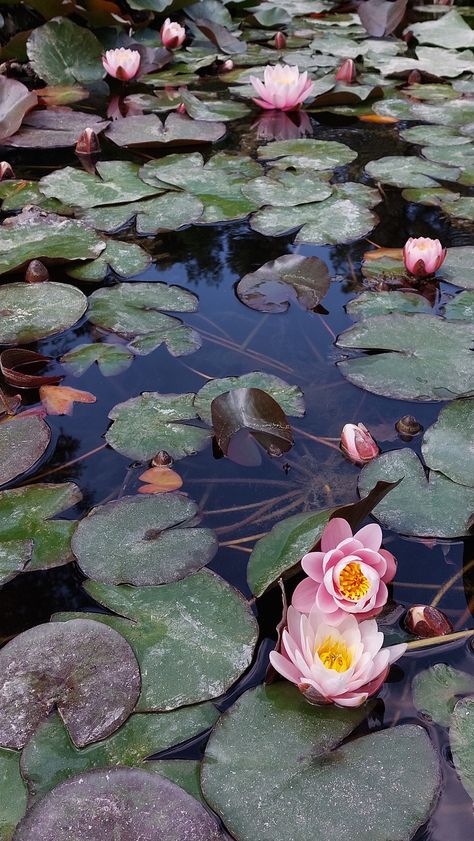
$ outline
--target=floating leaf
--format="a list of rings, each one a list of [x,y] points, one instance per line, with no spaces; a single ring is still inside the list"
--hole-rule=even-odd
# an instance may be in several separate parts
[[[0,841],[12,841],[15,828],[27,810],[28,793],[26,784],[20,772],[19,761],[20,757],[17,752],[0,749],[0,779],[2,783],[2,802],[0,808]]]
[[[438,180],[457,181],[461,170],[431,162],[415,156],[387,156],[370,162],[365,169],[368,175],[375,180],[397,187],[430,187],[438,185]]]
[[[401,481],[373,510],[373,516],[385,527],[402,534],[424,537],[454,538],[469,534],[469,523],[474,504],[474,489],[453,482],[440,473],[432,470],[427,477],[424,467],[415,452],[408,448],[385,453],[364,467],[360,475],[358,488],[361,496],[365,497],[378,481],[383,480],[394,482]]]
[[[57,383],[64,377],[59,374],[43,374],[39,373],[50,362],[52,362],[51,358],[43,355],[39,353],[21,348],[10,348],[0,352],[0,369],[6,383],[16,388],[36,388],[44,384],[52,384]]]
[[[446,146],[450,147],[459,145],[468,144],[470,141],[468,137],[461,135],[455,127],[440,125],[430,125],[429,130],[429,142],[431,146]],[[427,130],[425,125],[419,125],[405,129],[400,132],[400,137],[410,143],[418,144],[424,146],[427,141]]]
[[[67,18],[56,18],[33,30],[27,42],[28,57],[36,74],[50,85],[79,82],[90,82],[102,79],[105,74],[101,60],[102,46],[92,31],[74,23]]]
[[[468,220],[474,222],[474,197],[462,197],[453,202],[445,201],[442,204],[442,209],[446,215],[447,215],[464,220]]]
[[[246,466],[253,466],[261,463],[261,454],[255,442],[259,443],[271,456],[279,456],[293,447],[293,436],[285,414],[279,404],[267,392],[254,388],[237,388],[216,397],[211,404],[212,423],[217,444],[222,453],[238,464]]]
[[[156,587],[115,586],[89,582],[84,585],[89,595],[109,610],[117,612],[119,616],[91,614],[95,619],[115,629],[130,642],[139,662],[142,678],[142,692],[137,705],[137,712],[163,711],[217,697],[228,689],[250,664],[257,636],[256,622],[248,605],[240,594],[218,576],[207,570],[202,570],[177,582]],[[65,622],[72,614],[60,614],[54,618]]]
[[[29,91],[28,88],[19,81],[2,75],[0,78],[0,142],[12,135],[21,127],[24,116],[30,109],[35,107],[38,101],[35,93]]]
[[[180,99],[184,106],[188,115],[194,120],[217,121],[227,122],[232,120],[241,119],[250,113],[250,109],[242,103],[230,100],[202,99],[187,91],[183,91],[180,95]]]
[[[13,283],[0,287],[0,311],[1,315],[0,336],[0,344],[13,344],[28,343],[61,332],[76,323],[83,314],[87,306],[87,299],[80,290],[62,283],[45,282],[36,284],[20,283]]]
[[[195,351],[201,344],[200,336],[193,329],[187,326],[178,318],[165,314],[164,310],[179,312],[195,312],[198,306],[198,299],[194,294],[178,286],[157,282],[122,284],[97,290],[90,296],[88,318],[94,324],[130,340],[129,347],[137,354],[147,354],[164,342],[172,356],[180,356]]]
[[[153,494],[168,493],[172,491],[178,490],[183,486],[183,481],[177,472],[166,466],[155,466],[145,471],[139,476],[139,480],[146,483],[138,488],[138,493],[145,494]]]
[[[145,392],[140,396],[116,405],[111,411],[109,415],[113,422],[106,436],[107,442],[120,453],[134,459],[145,461],[152,459],[162,448],[175,460],[197,453],[204,448],[210,439],[210,430],[188,423],[199,419],[193,402],[195,394],[162,394],[155,392]]]
[[[318,171],[331,170],[337,167],[350,163],[357,157],[357,153],[344,144],[334,141],[327,141],[308,139],[274,141],[257,149],[258,159],[266,161],[271,161],[273,166],[284,170],[290,168]]]
[[[459,12],[456,9],[452,9],[436,21],[427,21],[415,23],[410,23],[409,29],[411,34],[422,44],[430,44],[445,48],[449,50],[454,49],[472,47],[474,46],[474,32]]]
[[[450,320],[457,320],[469,322],[471,325],[474,321],[474,290],[465,291],[457,294],[457,295],[445,304],[444,309],[445,317]]]
[[[416,708],[425,715],[430,717],[433,721],[442,726],[449,727],[452,713],[459,697],[468,694],[474,694],[474,677],[466,672],[460,671],[444,663],[438,663],[416,674],[412,682],[413,701]]]
[[[70,167],[55,170],[42,178],[39,183],[41,191],[48,197],[58,199],[66,204],[87,208],[104,205],[120,204],[145,198],[154,194],[156,190],[143,182],[138,176],[140,165],[127,161],[106,161],[97,163],[96,167],[97,175]]]
[[[27,114],[20,129],[5,141],[4,145],[19,148],[63,148],[75,146],[80,134],[87,128],[92,128],[96,134],[100,134],[110,123],[95,114],[67,109],[61,110],[47,109],[45,110],[36,110]]]
[[[16,831],[16,841],[99,841],[111,832],[116,839],[136,837],[143,841],[155,841],[160,838],[170,841],[226,841],[226,837],[214,816],[195,799],[172,782],[146,770],[127,768],[97,769],[63,782],[46,796],[28,812]]]
[[[12,579],[18,574],[24,571],[31,556],[32,542],[27,540],[9,540],[3,543],[0,542],[0,584],[2,585]],[[1,808],[0,810],[0,840],[1,838]]]
[[[457,247],[449,248],[447,254],[445,261],[441,267],[440,274],[445,280],[457,286],[467,289],[474,289],[474,246],[461,246]]]
[[[238,298],[247,306],[258,311],[275,313],[286,312],[291,301],[297,301],[304,310],[316,310],[330,288],[330,276],[326,263],[317,257],[306,257],[295,254],[289,254],[266,263],[254,272],[246,274],[237,284],[236,291]]]
[[[376,315],[388,315],[392,313],[432,313],[432,308],[426,298],[419,294],[412,292],[393,291],[379,292],[367,291],[362,293],[348,303],[346,309],[349,315],[355,320],[366,318]]]
[[[205,801],[202,794],[200,784],[200,772],[201,764],[198,760],[186,759],[171,759],[167,760],[154,760],[146,762],[146,770],[156,772],[175,783],[205,805]]]
[[[109,240],[105,249],[97,259],[82,266],[67,270],[68,275],[80,280],[92,281],[104,280],[111,268],[118,277],[129,278],[145,271],[150,266],[152,261],[150,255],[137,244],[113,240]],[[105,208],[100,211],[105,212]]]
[[[115,207],[104,207],[91,209],[82,216],[83,220],[97,229],[113,233],[134,222],[137,234],[144,235],[155,234],[160,231],[175,230],[201,219],[204,209],[204,205],[200,199],[187,193],[167,192],[160,196],[140,202],[136,202]],[[110,252],[112,245],[117,246],[116,242],[109,242],[106,251]],[[129,249],[133,248],[138,249],[136,245],[121,243],[122,246],[128,245]],[[73,270],[76,276],[78,270]],[[116,260],[112,265],[117,265]],[[86,272],[88,267],[83,267]]]
[[[426,146],[422,148],[422,155],[429,160],[442,164],[447,164],[461,168],[461,174],[458,180],[459,183],[468,186],[474,186],[474,150],[471,144],[467,146],[458,145],[454,147]],[[453,198],[453,202],[460,198],[458,196]]]
[[[30,415],[24,417],[20,416],[0,424],[0,485],[4,485],[32,468],[45,452],[49,444],[51,436],[51,431],[47,423],[37,415]]]
[[[23,775],[28,782],[30,794],[37,800],[60,783],[74,775],[98,768],[114,766],[140,766],[146,757],[158,753],[195,736],[213,725],[218,717],[217,709],[211,703],[189,706],[166,713],[133,713],[122,726],[106,739],[81,749],[74,745],[59,715],[54,713],[41,723],[23,750],[21,757],[21,767]]]
[[[106,136],[114,143],[121,147],[151,147],[185,145],[192,145],[217,142],[224,136],[226,129],[224,123],[193,120],[186,116],[176,113],[171,113],[166,119],[165,124],[154,114],[130,117],[120,120],[116,120],[106,132]]]
[[[373,841],[385,841],[390,838],[408,841],[428,818],[436,800],[440,779],[438,760],[427,733],[416,725],[403,725],[361,737],[334,751],[335,746],[357,726],[367,712],[364,708],[351,710],[309,705],[295,687],[284,682],[247,691],[219,721],[207,746],[200,782],[206,799],[238,841],[264,841],[287,837],[295,841],[305,841],[317,831],[318,841],[349,841],[370,834]],[[337,808],[334,808],[333,793],[337,791]],[[364,809],[357,807],[362,801]]]
[[[459,701],[454,708],[450,723],[450,745],[454,764],[463,785],[470,796],[474,799],[474,763],[473,750],[474,736],[473,732],[474,710],[474,698],[467,698]]]
[[[228,377],[211,380],[202,387],[196,395],[194,401],[194,406],[200,418],[211,426],[212,422],[211,404],[216,397],[232,390],[246,388],[259,389],[270,395],[281,407],[287,415],[300,417],[304,415],[305,408],[302,392],[297,386],[290,385],[280,378],[270,374],[256,371],[237,377]],[[164,447],[168,452],[168,448]]]
[[[100,371],[104,376],[113,376],[121,373],[128,369],[134,357],[130,351],[119,345],[100,343],[78,345],[61,358],[61,362],[76,376],[80,376],[87,371],[96,361]]]
[[[337,342],[338,347],[375,351],[368,355],[339,362],[338,367],[347,379],[354,384],[371,392],[404,400],[432,401],[449,400],[472,393],[474,389],[474,370],[472,364],[472,339],[468,325],[460,322],[448,322],[436,316],[425,314],[410,315],[394,313],[365,319],[339,336]]]
[[[110,735],[128,718],[138,698],[140,687],[140,674],[137,662],[129,644],[112,629],[88,619],[75,619],[65,623],[50,623],[34,627],[20,634],[0,651],[0,744],[5,747],[19,749],[23,747],[41,722],[56,705],[74,743],[81,747]]]
[[[128,583],[138,586],[163,584],[178,580],[202,568],[212,559],[218,548],[217,540],[213,530],[197,527],[198,506],[182,494],[170,493],[158,497],[131,496],[96,507],[80,522],[73,539],[72,548],[82,570],[88,578],[108,584]]]
[[[89,392],[84,391],[65,386],[46,385],[40,387],[40,398],[48,415],[72,415],[75,402],[84,403],[95,403],[97,398]]]
[[[258,206],[267,205],[292,208],[297,205],[311,203],[324,200],[331,195],[333,187],[321,179],[319,175],[310,171],[296,173],[284,171],[280,172],[271,172],[267,176],[254,179],[242,187],[242,192]]]
[[[439,471],[453,481],[465,485],[474,487],[474,450],[472,446],[472,431],[474,427],[474,399],[463,399],[454,401],[442,409],[436,422],[425,433],[422,446],[422,451],[426,464],[430,469]]]

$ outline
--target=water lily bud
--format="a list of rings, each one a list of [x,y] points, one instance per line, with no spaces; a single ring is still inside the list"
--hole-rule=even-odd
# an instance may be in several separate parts
[[[28,265],[25,275],[25,282],[30,283],[39,283],[49,281],[49,273],[47,268],[40,260],[34,259]]]
[[[405,267],[411,275],[422,278],[429,276],[435,273],[440,267],[444,261],[447,253],[447,249],[443,247],[438,239],[434,240],[430,238],[420,237],[416,238],[410,237],[403,248],[403,255]]]
[[[102,57],[102,62],[105,69],[109,75],[122,81],[127,81],[135,77],[138,73],[140,67],[141,59],[140,53],[136,50],[125,48],[118,48],[120,49],[108,50]]]
[[[346,59],[337,71],[335,77],[337,81],[343,82],[347,84],[351,84],[355,80],[356,76],[356,69],[354,61],[351,59]]]
[[[407,612],[404,622],[405,626],[410,633],[421,638],[426,638],[444,635],[452,633],[453,628],[447,617],[440,611],[436,608],[424,605],[413,605]]]
[[[416,69],[411,71],[408,77],[407,82],[409,86],[411,85],[420,83],[422,78],[420,72]]]
[[[423,428],[421,424],[417,421],[415,417],[411,415],[405,415],[396,422],[395,427],[403,441],[410,441],[415,436],[421,432]]]
[[[182,102],[177,106],[176,111],[181,114],[186,114],[186,108],[184,103]]]
[[[342,428],[340,445],[343,452],[353,463],[361,465],[370,461],[379,455],[380,449],[370,433],[362,423],[357,424],[348,423]]]
[[[184,27],[175,22],[171,22],[170,18],[167,18],[161,28],[160,35],[163,46],[170,50],[175,49],[182,45],[186,37],[186,32]]]
[[[90,128],[86,128],[80,135],[75,146],[75,152],[79,155],[87,155],[100,153],[101,149],[98,137],[94,130]]]
[[[287,39],[285,35],[281,32],[280,31],[276,33],[274,41],[275,48],[278,50],[281,50],[285,48],[287,43]]]
[[[234,62],[230,59],[228,59],[222,63],[222,71],[227,72],[231,72],[234,68]]]
[[[0,181],[15,178],[14,173],[12,168],[10,164],[3,160],[0,164]]]
[[[171,456],[164,450],[160,450],[154,457],[152,460],[152,465],[156,467],[168,467],[173,464],[173,460]]]

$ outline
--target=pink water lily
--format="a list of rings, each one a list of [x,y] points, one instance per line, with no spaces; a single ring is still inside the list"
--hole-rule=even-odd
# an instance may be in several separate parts
[[[303,102],[312,94],[313,84],[309,78],[307,72],[300,73],[298,67],[284,64],[278,64],[274,66],[266,65],[264,72],[264,82],[251,75],[250,81],[258,95],[253,101],[262,108],[267,110],[274,109],[285,111],[291,111],[299,108]]]
[[[321,540],[321,550],[304,555],[301,564],[308,577],[298,584],[293,594],[292,605],[300,612],[309,614],[314,604],[333,619],[341,619],[348,614],[358,615],[360,620],[370,618],[378,614],[387,601],[388,595],[387,585],[394,577],[396,570],[396,560],[391,553],[381,548],[382,532],[378,524],[369,524],[353,534],[349,523],[341,518],[333,518],[325,528]]]
[[[302,614],[293,607],[288,609],[287,628],[283,631],[281,653],[274,651],[270,653],[271,664],[281,675],[295,684],[310,702],[316,704],[327,704],[334,703],[340,706],[358,707],[378,691],[388,674],[390,665],[406,651],[406,644],[383,648],[384,634],[379,631],[375,620],[368,620],[358,623],[354,616],[346,615],[340,620],[326,614],[314,605],[309,615]]]
[[[342,64],[337,71],[335,76],[336,80],[347,84],[351,84],[355,80],[356,76],[356,69],[354,61],[351,59],[346,59]]]
[[[341,434],[341,448],[347,457],[353,462],[360,465],[368,462],[375,458],[379,455],[380,449],[370,433],[362,423],[356,424],[349,423],[344,425]]]
[[[160,35],[163,45],[168,49],[175,49],[182,45],[186,37],[186,33],[185,28],[176,22],[171,22],[170,18],[167,18],[162,26],[160,30]]]
[[[443,247],[440,241],[425,237],[414,238],[410,237],[403,248],[403,256],[406,269],[413,275],[417,277],[426,277],[435,273],[440,267],[444,261],[447,253],[447,249]]]
[[[136,50],[125,48],[120,48],[112,50],[108,50],[102,58],[103,65],[108,74],[113,77],[123,81],[128,81],[136,76],[140,68],[141,58],[140,53]]]

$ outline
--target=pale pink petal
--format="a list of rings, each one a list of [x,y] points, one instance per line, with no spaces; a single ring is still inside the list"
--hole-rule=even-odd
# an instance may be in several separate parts
[[[348,522],[342,518],[333,518],[328,523],[323,532],[321,539],[321,550],[325,553],[337,547],[339,543],[348,538],[352,537],[352,530]]]
[[[347,707],[356,707],[361,706],[367,701],[368,695],[365,693],[351,693],[349,694],[340,696],[334,699],[334,700],[338,706]]]
[[[300,680],[300,674],[294,665],[279,653],[275,651],[271,651],[269,656],[270,662],[274,669],[291,682],[298,684]]]
[[[316,604],[319,609],[324,612],[328,614],[332,614],[338,610],[338,606],[335,601],[333,597],[329,594],[324,586],[319,586],[316,596]]]
[[[319,585],[310,578],[306,578],[297,585],[292,597],[292,604],[294,608],[302,613],[309,613],[315,601]]]
[[[365,526],[355,533],[354,537],[360,541],[364,547],[375,551],[379,551],[382,541],[382,531],[380,526],[374,522]]]
[[[392,664],[401,657],[402,657],[406,650],[407,644],[404,643],[388,647],[389,655],[389,663]]]
[[[384,559],[386,561],[387,567],[385,574],[383,576],[383,580],[387,583],[391,582],[395,576],[397,568],[397,562],[395,558],[389,551],[380,548],[380,554]]]
[[[325,556],[323,552],[310,552],[303,557],[301,562],[302,570],[316,582],[321,582],[323,577],[323,572],[322,563]]]

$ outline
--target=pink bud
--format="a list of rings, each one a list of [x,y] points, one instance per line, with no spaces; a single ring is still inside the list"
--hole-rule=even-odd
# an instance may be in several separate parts
[[[25,274],[25,283],[39,283],[49,281],[49,273],[47,268],[39,259],[33,259],[28,265]]]
[[[278,50],[281,50],[285,48],[287,43],[287,39],[285,35],[280,31],[276,33],[274,41],[275,48]]]
[[[341,448],[344,453],[353,463],[361,465],[366,463],[377,457],[380,451],[378,446],[368,430],[362,423],[357,424],[347,423],[343,428],[341,435]]]
[[[422,278],[433,274],[440,268],[446,257],[447,249],[442,247],[440,241],[422,237],[416,238],[410,237],[403,248],[403,255],[405,267],[411,275]]]
[[[94,130],[90,128],[86,128],[80,135],[77,141],[75,149],[76,154],[81,155],[97,154],[101,151],[98,137]]]
[[[10,164],[3,160],[0,164],[0,181],[15,178],[14,173],[12,168]]]
[[[234,62],[230,59],[228,59],[222,63],[222,71],[227,72],[231,72],[234,68]]]
[[[160,36],[164,47],[170,50],[175,49],[183,44],[186,37],[186,32],[184,27],[175,22],[171,22],[170,18],[167,18],[161,28],[160,32]]]
[[[176,111],[181,114],[186,114],[186,108],[184,103],[182,102],[177,106]]]
[[[407,84],[410,86],[414,84],[417,84],[421,82],[422,77],[419,71],[415,69],[410,72],[407,80]]]
[[[343,82],[347,84],[351,84],[355,80],[356,76],[356,70],[354,61],[351,59],[346,59],[337,71],[335,77],[337,81]]]
[[[414,635],[419,637],[426,638],[449,634],[454,630],[447,617],[439,610],[430,606],[422,605],[413,605],[407,612],[404,622],[408,631]]]
[[[140,67],[141,59],[140,53],[136,50],[123,48],[111,50],[106,51],[102,59],[103,66],[109,75],[122,81],[127,81],[135,77],[138,73]]]

